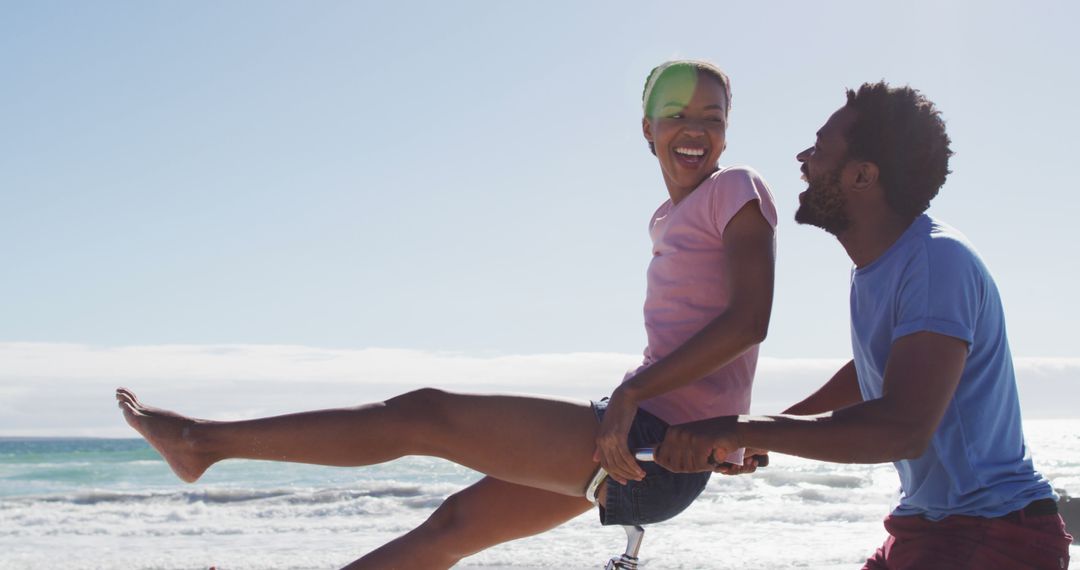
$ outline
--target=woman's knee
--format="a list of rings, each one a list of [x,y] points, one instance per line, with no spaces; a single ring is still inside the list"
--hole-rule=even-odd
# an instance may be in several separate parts
[[[473,553],[474,549],[469,547],[474,538],[466,501],[459,494],[450,495],[429,517],[422,525],[432,547],[437,550],[444,556],[459,560]]]
[[[424,523],[431,530],[443,534],[451,532],[456,529],[460,529],[463,523],[461,500],[457,494],[453,494],[446,498]]]
[[[453,396],[447,392],[434,388],[421,388],[400,395],[385,401],[386,407],[398,421],[401,429],[411,432],[417,437],[430,442],[433,436],[445,432],[449,418],[448,409],[448,402]]]
[[[424,387],[404,393],[387,400],[385,404],[396,411],[411,416],[427,415],[442,408],[451,395],[447,392],[436,388]]]

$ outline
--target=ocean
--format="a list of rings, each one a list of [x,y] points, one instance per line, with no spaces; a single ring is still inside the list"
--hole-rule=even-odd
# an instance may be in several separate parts
[[[335,569],[422,522],[445,496],[480,478],[476,472],[432,458],[407,458],[384,465],[361,468],[333,468],[236,460],[216,465],[195,485],[178,482],[157,454],[139,439],[0,439],[0,569],[208,569]],[[678,518],[647,528],[641,552],[644,569],[735,569],[750,568],[855,569],[885,539],[881,521],[896,500],[898,480],[890,465],[832,465],[774,454],[772,465],[751,476],[714,477],[699,500]],[[621,528],[600,526],[594,510],[546,534],[506,544],[461,561],[460,568],[519,569],[529,568],[598,569],[626,546]],[[1031,420],[1024,425],[1037,468],[1058,488],[1080,497],[1080,420]],[[1070,552],[1075,559],[1080,549],[1075,543]]]

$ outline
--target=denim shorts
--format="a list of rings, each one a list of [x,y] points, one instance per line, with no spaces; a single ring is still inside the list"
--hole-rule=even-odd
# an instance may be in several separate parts
[[[657,523],[674,517],[687,508],[703,492],[712,472],[694,473],[673,473],[652,462],[639,462],[646,475],[642,481],[629,481],[623,486],[611,478],[607,478],[607,493],[605,502],[600,507],[600,520],[602,525],[635,525]],[[628,438],[628,444],[631,450],[643,447],[655,447],[663,441],[668,426],[666,422],[643,410],[639,409],[631,426]],[[607,405],[607,398],[591,403],[598,420],[603,418]]]

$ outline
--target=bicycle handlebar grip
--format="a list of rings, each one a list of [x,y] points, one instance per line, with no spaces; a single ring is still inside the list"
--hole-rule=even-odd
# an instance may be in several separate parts
[[[634,450],[634,455],[636,460],[651,462],[655,460],[655,448],[639,448]],[[769,464],[769,455],[753,455],[758,467],[767,467]],[[718,464],[710,455],[710,463]],[[731,465],[735,464],[727,463]]]

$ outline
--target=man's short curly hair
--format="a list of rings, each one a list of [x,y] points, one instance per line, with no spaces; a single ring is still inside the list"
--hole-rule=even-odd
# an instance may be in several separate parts
[[[913,218],[924,212],[943,184],[950,171],[948,167],[949,158],[953,153],[949,147],[950,143],[940,111],[920,92],[908,86],[894,88],[883,81],[875,83],[865,83],[857,90],[847,90],[847,106],[856,112],[856,119],[846,134],[849,157],[855,160],[871,162],[878,166],[880,179],[890,207],[899,214]]]

